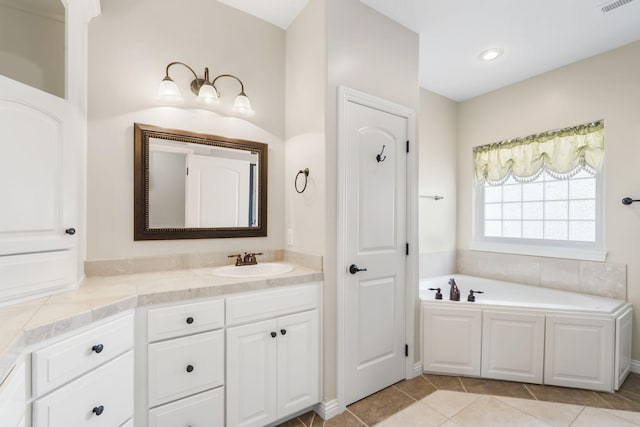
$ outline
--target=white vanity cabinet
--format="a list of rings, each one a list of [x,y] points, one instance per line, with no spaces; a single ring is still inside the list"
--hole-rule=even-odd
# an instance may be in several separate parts
[[[315,284],[286,289],[262,291],[227,299],[227,426],[262,426],[307,408],[319,402],[319,316],[317,307],[319,287]],[[228,327],[248,319],[253,320],[246,324]]]
[[[26,416],[27,391],[26,390],[26,374],[24,361],[20,360],[9,374],[0,384],[0,419],[2,427],[24,427]]]
[[[133,377],[133,316],[129,313],[114,320],[108,320],[32,351],[32,427],[79,427],[90,426],[103,427],[121,426],[133,417],[134,384]]]
[[[169,427],[178,426],[211,427],[224,426],[225,345],[224,341],[225,307],[224,298],[192,302],[150,309],[140,317],[145,320],[146,347],[141,358],[145,359],[147,379],[145,386],[146,394],[145,417],[150,427]],[[144,426],[144,419],[139,418]]]
[[[423,346],[422,351],[423,369],[428,372],[476,376],[480,376],[481,338],[482,311],[480,309],[464,308],[440,307],[423,304],[422,311]]]

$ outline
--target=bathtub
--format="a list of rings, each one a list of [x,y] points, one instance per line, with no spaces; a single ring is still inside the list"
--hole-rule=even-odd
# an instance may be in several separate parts
[[[470,376],[571,387],[610,392],[618,389],[631,370],[631,350],[632,306],[625,301],[471,276],[455,274],[421,280],[419,285],[423,372]],[[460,291],[460,301],[449,301],[449,278],[454,278]],[[485,292],[475,295],[475,302],[466,301],[470,290]],[[438,301],[430,288],[441,288],[443,299]]]

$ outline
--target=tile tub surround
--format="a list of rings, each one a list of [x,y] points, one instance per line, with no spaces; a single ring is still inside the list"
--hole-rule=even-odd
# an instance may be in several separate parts
[[[556,289],[625,300],[627,299],[627,266],[623,264],[530,256],[466,250],[458,250],[456,260],[456,271],[461,274],[476,276]]]
[[[440,426],[444,427],[547,426],[599,426],[619,426],[628,427],[640,425],[640,374],[631,374],[619,392],[613,393],[601,393],[568,388],[541,386],[513,382],[462,377],[425,374],[410,380],[405,380],[350,405],[344,413],[326,421],[312,411],[279,425],[279,427],[332,427],[355,426],[418,427]]]
[[[224,278],[213,275],[210,268],[124,275],[105,277],[86,277],[78,289],[19,303],[0,306],[0,384],[6,376],[19,356],[29,347],[49,339],[85,326],[90,323],[140,306],[181,301],[196,298],[214,297],[239,292],[308,283],[323,280],[323,274],[319,271],[295,265],[294,271],[281,275],[266,278]]]

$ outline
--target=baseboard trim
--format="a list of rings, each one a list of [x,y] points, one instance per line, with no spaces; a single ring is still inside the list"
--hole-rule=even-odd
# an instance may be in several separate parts
[[[640,374],[640,361],[636,360],[632,360],[631,363],[631,372],[638,374]]]
[[[339,410],[338,403],[337,399],[334,399],[327,402],[321,402],[318,404],[316,406],[315,412],[319,415],[325,420],[327,420],[336,416],[339,414]]]
[[[423,372],[423,367],[422,362],[417,362],[414,364],[413,371],[413,378],[414,378],[422,374]]]

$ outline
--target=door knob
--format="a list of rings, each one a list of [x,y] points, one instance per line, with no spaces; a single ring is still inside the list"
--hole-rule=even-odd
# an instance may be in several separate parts
[[[100,405],[101,406],[94,407],[92,410],[92,411],[96,416],[100,416],[104,411],[104,406]]]
[[[349,272],[352,274],[355,274],[361,271],[367,271],[367,269],[365,268],[360,269],[356,264],[351,264],[349,268]]]
[[[65,233],[69,235],[74,235],[76,232],[75,228],[69,228],[65,230]]]

